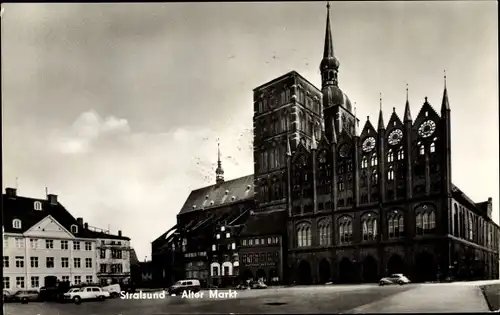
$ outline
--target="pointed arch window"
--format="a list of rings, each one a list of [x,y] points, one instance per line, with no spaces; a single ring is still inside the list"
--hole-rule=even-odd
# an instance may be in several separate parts
[[[375,170],[372,170],[371,177],[371,182],[372,186],[374,186],[378,184],[378,175],[377,170],[373,169]]]
[[[433,141],[430,145],[430,153],[435,153],[436,149],[435,147],[435,143]]]
[[[394,171],[392,167],[390,167],[388,171],[388,180],[390,181],[394,180]]]
[[[343,180],[340,180],[338,183],[338,190],[340,191],[344,191],[345,187]]]
[[[287,115],[286,114],[282,116],[281,116],[280,120],[281,126],[281,130],[282,132],[287,131],[286,124]]]
[[[362,219],[363,233],[363,240],[366,241],[371,241],[376,240],[377,236],[377,224],[378,222],[376,218],[372,214],[368,214],[367,216]]]
[[[267,150],[263,152],[263,170],[266,171],[268,170],[268,154]]]
[[[304,132],[305,130],[306,123],[304,115],[301,111],[299,114],[299,130]]]
[[[362,159],[361,164],[361,168],[364,169],[368,167],[368,161],[366,156],[363,156]]]
[[[403,160],[404,158],[404,149],[401,147],[400,147],[397,153],[397,156],[398,160]]]
[[[404,232],[404,222],[403,215],[397,211],[396,211],[388,217],[388,234],[389,238],[399,238],[403,236]]]
[[[342,244],[348,243],[352,242],[352,230],[353,232],[352,222],[351,218],[344,216],[339,221],[339,242]]]
[[[325,221],[320,222],[319,227],[319,242],[320,246],[327,246],[331,244],[331,231],[329,222]]]
[[[421,145],[420,145],[419,149],[419,153],[420,155],[424,155],[425,153],[425,149],[423,144]]]
[[[416,220],[416,234],[418,235],[431,234],[435,232],[436,225],[435,214],[434,208],[429,209],[428,206],[422,206],[415,211],[417,211]]]
[[[371,157],[371,163],[370,161],[371,166],[376,166],[378,163],[377,154],[375,153],[373,153]]]
[[[275,116],[273,120],[274,126],[274,131],[276,134],[281,132],[280,127],[280,122],[278,118],[276,117]]]
[[[274,166],[275,168],[279,168],[280,166],[280,162],[279,147],[275,147],[273,148],[274,154]]]
[[[367,176],[365,172],[364,171],[361,175],[361,186],[366,186],[367,184]]]
[[[392,149],[390,149],[387,156],[388,156],[388,162],[393,162],[394,160],[394,153]]]

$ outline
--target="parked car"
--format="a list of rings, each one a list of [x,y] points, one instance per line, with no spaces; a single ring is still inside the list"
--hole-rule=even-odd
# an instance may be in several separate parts
[[[40,296],[38,291],[36,290],[19,290],[21,291],[17,291],[12,297],[11,300],[14,302],[20,302],[24,304],[29,302],[30,301],[41,301]]]
[[[407,277],[402,274],[393,274],[388,277],[385,277],[380,280],[379,283],[380,286],[395,284],[402,285],[410,283],[410,281]]]
[[[116,298],[120,295],[121,289],[121,288],[119,284],[113,284],[106,286],[102,287],[102,290],[105,291],[109,292],[111,298]]]
[[[197,292],[201,290],[201,286],[199,280],[194,279],[190,279],[188,280],[183,280],[179,281],[173,285],[168,289],[168,294],[171,295],[176,295],[181,294],[185,291]]]
[[[12,293],[7,290],[4,289],[3,292],[3,301],[6,302],[12,301],[13,295]]]
[[[72,301],[76,304],[80,304],[84,300],[97,300],[104,301],[105,299],[110,297],[110,292],[104,291],[100,288],[95,286],[90,287],[74,288],[64,294],[64,299]]]
[[[253,283],[252,282],[251,288],[254,289],[263,289],[267,288],[267,285],[261,281],[257,281]]]

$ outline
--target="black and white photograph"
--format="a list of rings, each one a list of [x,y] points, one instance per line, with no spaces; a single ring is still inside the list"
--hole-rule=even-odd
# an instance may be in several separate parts
[[[2,315],[125,315],[188,314],[483,313],[500,311],[500,234],[498,2],[486,1],[307,1],[48,3],[1,3],[2,256]]]

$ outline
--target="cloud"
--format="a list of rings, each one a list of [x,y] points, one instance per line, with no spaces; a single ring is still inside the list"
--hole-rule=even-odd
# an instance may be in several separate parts
[[[114,232],[120,228],[125,235],[130,236],[134,245],[141,254],[150,254],[149,243],[176,223],[176,216],[191,190],[215,183],[215,170],[217,158],[217,138],[220,138],[223,165],[227,179],[253,173],[252,133],[250,128],[237,122],[227,125],[224,129],[214,130],[205,127],[177,128],[169,132],[156,133],[136,132],[129,124],[127,119],[111,115],[104,117],[94,110],[89,110],[82,113],[64,127],[41,135],[49,145],[37,146],[38,141],[25,141],[24,150],[30,154],[38,150],[38,163],[46,173],[42,175],[38,166],[27,167],[24,163],[22,178],[30,178],[22,186],[23,195],[30,195],[27,191],[41,192],[45,184],[59,196],[62,202],[75,217],[82,217],[92,226],[107,228],[109,224]],[[20,138],[27,139],[34,132],[25,130]]]

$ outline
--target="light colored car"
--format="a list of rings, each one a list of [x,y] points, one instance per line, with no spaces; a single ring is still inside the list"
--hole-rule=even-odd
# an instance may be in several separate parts
[[[395,284],[402,285],[410,283],[410,281],[407,277],[402,274],[393,274],[388,277],[385,277],[380,280],[379,283],[380,286]]]
[[[102,287],[102,290],[105,291],[109,292],[111,298],[115,298],[119,296],[121,291],[121,288],[119,284],[113,284],[106,286]]]
[[[110,297],[110,292],[104,291],[98,287],[83,287],[81,288],[75,288],[71,290],[64,294],[64,299],[73,301],[76,304],[80,304],[84,300],[98,300],[102,301]]]

